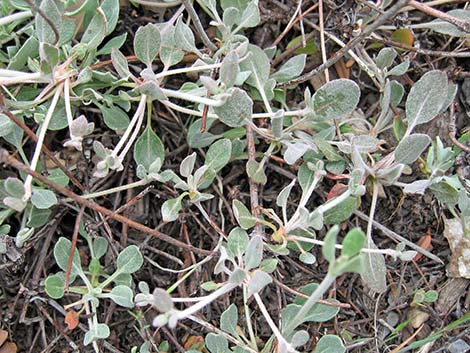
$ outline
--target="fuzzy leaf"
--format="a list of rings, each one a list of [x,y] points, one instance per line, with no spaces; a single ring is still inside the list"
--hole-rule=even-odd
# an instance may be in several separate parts
[[[356,83],[347,79],[338,79],[329,82],[321,87],[313,96],[310,108],[314,111],[313,120],[318,121],[324,121],[334,119],[339,119],[352,113],[358,104],[360,96],[360,89]]]
[[[135,35],[134,42],[134,51],[137,58],[142,62],[150,66],[153,61],[156,57],[160,50],[161,37],[159,29],[153,24],[147,24],[147,25],[138,29]]]
[[[218,116],[220,120],[225,124],[231,127],[237,127],[245,125],[245,120],[251,120],[253,111],[253,102],[246,92],[238,88],[233,88],[229,91],[231,94],[224,104],[218,107],[214,107],[214,111]]]
[[[160,139],[150,126],[147,127],[137,141],[136,141],[134,149],[134,159],[137,165],[142,165],[148,170],[153,162],[159,158],[162,163],[165,157],[164,147]]]
[[[135,272],[139,270],[143,263],[143,257],[139,250],[138,246],[133,245],[129,245],[123,250],[119,254],[117,260],[117,266],[118,270],[122,273],[126,273],[130,274]]]
[[[446,100],[447,95],[442,92],[447,92],[448,88],[447,75],[443,72],[437,70],[433,70],[426,73],[417,81],[411,89],[406,102],[406,117],[409,126],[415,127],[414,126],[425,123],[433,119],[440,111]]]
[[[401,140],[395,151],[395,159],[397,163],[410,164],[417,160],[421,154],[428,146],[431,142],[430,137],[425,134],[413,134],[408,136]]]

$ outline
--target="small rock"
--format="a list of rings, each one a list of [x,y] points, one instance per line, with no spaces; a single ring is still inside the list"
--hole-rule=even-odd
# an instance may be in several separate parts
[[[460,339],[458,339],[458,340],[452,343],[448,346],[448,352],[451,353],[466,353],[470,351],[470,345],[465,342],[464,340]]]

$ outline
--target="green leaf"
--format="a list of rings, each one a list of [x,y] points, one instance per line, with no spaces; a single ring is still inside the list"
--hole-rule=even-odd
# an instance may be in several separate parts
[[[206,155],[205,161],[205,165],[207,166],[216,172],[220,171],[229,161],[231,156],[231,149],[232,145],[229,139],[224,138],[224,139],[219,140],[212,144],[209,148]]]
[[[69,179],[67,175],[59,168],[56,168],[52,170],[51,169],[47,178],[52,181],[62,186],[67,186],[69,182]]]
[[[271,283],[272,283],[272,279],[270,275],[261,270],[257,269],[252,274],[252,276],[249,281],[247,287],[248,287],[247,294],[248,299],[252,295],[256,293],[258,293],[267,285]]]
[[[334,317],[339,313],[340,308],[336,306],[316,303],[305,316],[305,321],[310,322],[325,322],[330,320]],[[305,294],[309,296],[317,289],[318,285],[317,283],[310,283],[300,288],[300,292]],[[305,303],[307,299],[299,296],[294,300],[294,304],[301,306]],[[328,299],[326,300],[332,303],[338,303],[338,301],[334,299]]]
[[[117,22],[119,18],[120,3],[119,0],[103,0],[103,1],[100,6],[105,16],[106,20],[106,31],[105,35],[107,35],[111,34],[114,30],[116,26]]]
[[[268,81],[270,72],[270,64],[269,59],[264,51],[259,47],[255,45],[249,44],[248,47],[248,53],[252,53],[244,61],[240,63],[240,71],[244,71],[251,72],[251,75],[247,78],[246,83],[254,87],[257,87],[256,76],[257,76],[263,86]]]
[[[237,330],[238,316],[238,312],[237,307],[235,304],[231,304],[222,314],[220,320],[220,329],[226,332],[231,334],[236,337],[238,336]]]
[[[39,42],[53,44],[56,39],[55,34],[53,29],[45,19],[38,13],[37,13],[35,17],[35,22],[36,32]],[[55,1],[51,0],[43,0],[40,4],[40,8],[48,17],[56,27],[56,29],[60,29],[62,20],[61,12]]]
[[[323,218],[324,224],[338,224],[344,221],[349,218],[354,211],[359,207],[360,203],[360,197],[350,196],[339,204],[330,209],[324,213]]]
[[[460,29],[454,25],[448,22],[441,19],[436,19],[434,21],[420,25],[423,27],[431,29],[436,32],[447,35],[455,37],[463,37],[468,36],[468,33]],[[446,14],[452,17],[465,21],[470,21],[470,10],[457,9],[446,12]]]
[[[166,200],[161,207],[162,219],[165,222],[171,222],[175,221],[178,217],[178,214],[182,207],[182,200],[187,194],[186,192],[182,194],[179,197]]]
[[[84,339],[84,344],[85,346],[99,339],[105,339],[109,337],[110,333],[109,327],[106,324],[94,323],[90,329],[90,330],[86,332]]]
[[[136,141],[134,149],[134,159],[137,165],[143,165],[147,171],[149,169],[151,164],[158,158],[163,162],[165,157],[164,147],[160,139],[150,126],[147,127],[137,141]]]
[[[381,49],[376,58],[375,57],[375,62],[378,67],[382,70],[391,66],[397,56],[397,53],[395,49],[386,47],[382,49]]]
[[[113,65],[119,76],[123,79],[127,79],[131,74],[126,57],[117,49],[113,48],[111,51],[111,58]]]
[[[292,189],[295,184],[295,178],[291,183],[281,190],[281,191],[278,195],[276,201],[276,205],[282,208],[284,213],[285,211],[286,213],[287,202],[290,195]]]
[[[336,239],[337,235],[339,232],[339,228],[336,224],[328,231],[324,239],[324,243],[322,247],[322,253],[326,260],[331,264],[335,259],[335,251]]]
[[[107,55],[112,54],[112,50],[117,50],[122,47],[122,46],[125,42],[127,38],[127,33],[124,33],[120,35],[113,38],[106,42],[106,44],[97,51],[96,55]]]
[[[193,32],[187,24],[183,22],[183,18],[181,16],[177,22],[175,28],[175,32],[174,34],[175,40],[178,45],[178,47],[188,52],[197,52],[197,49],[195,45],[195,40]]]
[[[346,352],[346,349],[341,340],[338,336],[334,335],[325,335],[321,337],[316,346],[314,353],[342,353]]]
[[[46,278],[45,283],[45,290],[46,292],[49,296],[50,297],[54,299],[58,299],[62,298],[64,294],[65,278],[64,273],[56,273],[58,274],[51,275]]]
[[[341,256],[352,257],[358,254],[361,250],[364,245],[365,241],[365,235],[363,231],[359,228],[354,228],[348,232],[342,243],[342,247]]]
[[[439,113],[447,98],[447,94],[442,93],[448,91],[448,82],[447,75],[443,72],[437,70],[433,70],[426,73],[415,83],[411,89],[406,102],[406,118],[409,126],[413,127],[427,122],[433,119]]]
[[[260,14],[258,6],[254,1],[253,1],[248,4],[248,5],[243,11],[241,17],[240,23],[239,23],[238,27],[243,28],[251,28],[257,26],[260,21]]]
[[[238,127],[246,124],[246,120],[251,120],[253,111],[253,102],[246,92],[238,88],[232,88],[228,91],[231,95],[227,99],[224,104],[218,107],[214,107],[214,111],[218,116],[220,121],[227,125],[231,127]]]
[[[187,177],[191,175],[193,171],[196,159],[196,151],[184,158],[180,165],[180,175],[187,178]]]
[[[0,138],[9,134],[13,131],[15,124],[9,117],[4,114],[0,113]]]
[[[33,192],[31,199],[32,204],[39,209],[48,209],[53,206],[57,204],[58,202],[56,195],[52,191],[48,190],[40,189],[34,189]]]
[[[32,207],[31,210],[27,224],[28,227],[37,228],[42,226],[47,223],[52,212],[51,210],[47,209],[39,209],[35,207]]]
[[[301,331],[296,331],[291,340],[291,345],[294,347],[298,347],[302,346],[307,343],[310,337],[307,331],[303,330],[299,330]]]
[[[262,184],[262,185],[266,184],[267,180],[267,178],[264,169],[260,164],[260,163],[254,160],[249,160],[246,165],[246,170],[249,177],[252,178],[255,183]]]
[[[25,192],[24,189],[23,183],[17,178],[9,177],[5,180],[4,185],[4,187],[7,193],[11,196],[17,198],[22,198]]]
[[[272,78],[281,83],[286,82],[297,77],[301,74],[304,69],[306,60],[306,54],[302,54],[293,57],[289,59],[286,63],[282,65],[278,71],[274,73],[271,77]]]
[[[85,30],[81,39],[81,43],[86,44],[88,48],[88,50],[95,49],[100,45],[106,35],[107,29],[106,17],[101,8],[98,8],[96,12],[88,26]]]
[[[358,104],[360,96],[360,89],[356,83],[347,79],[339,79],[328,82],[316,91],[312,98],[312,102],[310,108],[314,111],[313,120],[318,121],[323,121],[342,118],[352,113]]]
[[[275,271],[276,268],[279,261],[278,260],[278,259],[273,258],[263,259],[259,266],[260,270],[261,270],[267,273],[271,273]]]
[[[238,55],[236,51],[232,50],[225,57],[220,68],[220,79],[223,84],[228,88],[232,87],[235,83],[237,76],[239,72],[239,65],[238,63],[239,59]]]
[[[94,258],[99,259],[107,253],[108,249],[108,241],[103,237],[98,237],[93,240],[93,252]]]
[[[108,297],[114,301],[117,304],[123,307],[130,308],[134,307],[133,295],[133,291],[128,287],[123,285],[119,285],[115,287],[114,287],[110,293],[105,296]]]
[[[160,59],[166,67],[172,66],[178,63],[182,60],[184,56],[184,52],[180,48],[178,43],[175,38],[175,27],[173,26],[166,29],[166,31],[162,35],[162,41],[160,55]]]
[[[139,270],[143,263],[143,257],[139,250],[139,248],[135,245],[130,245],[120,252],[117,259],[117,267],[120,273],[133,273]]]
[[[100,109],[103,115],[103,119],[106,125],[113,130],[118,131],[124,131],[128,126],[130,121],[127,113],[117,106],[111,105],[109,108],[105,106],[100,106]]]
[[[365,256],[365,260],[363,264],[364,268],[361,274],[361,277],[364,282],[373,292],[378,293],[383,293],[387,290],[386,271],[387,271],[386,266],[384,255],[375,253],[374,254],[368,253]],[[368,246],[367,247],[371,249],[377,249],[377,247],[371,239],[367,242]]]
[[[395,151],[395,159],[397,163],[410,164],[417,160],[421,154],[428,146],[431,142],[431,138],[425,134],[411,134],[401,140],[397,147]]]
[[[152,24],[147,24],[147,25],[138,29],[135,35],[134,40],[134,51],[137,58],[142,62],[148,66],[151,66],[152,62],[156,57],[160,50],[161,38],[160,32],[156,25]]]
[[[219,334],[210,333],[206,336],[205,340],[206,346],[210,353],[227,353],[229,352],[227,339],[223,336]]]
[[[68,270],[67,269],[68,263],[71,250],[71,241],[61,236],[54,247],[54,257],[58,266],[64,271]],[[73,256],[72,262],[71,275],[75,276],[76,275],[83,272],[81,265],[81,261],[77,249],[75,249]]]
[[[233,257],[241,256],[246,250],[249,242],[249,238],[246,231],[236,226],[229,234],[227,241],[227,247]]]
[[[240,226],[244,229],[248,229],[252,227],[256,224],[257,220],[243,203],[238,200],[233,200],[232,206],[235,218],[236,218]]]
[[[246,270],[250,270],[254,268],[258,267],[262,260],[263,254],[263,241],[261,235],[254,235],[250,240],[244,257],[245,267]]]
[[[21,70],[25,68],[29,60],[27,59],[37,57],[39,53],[39,44],[38,40],[34,37],[29,37],[24,43],[15,55],[9,61],[7,69],[11,70]]]

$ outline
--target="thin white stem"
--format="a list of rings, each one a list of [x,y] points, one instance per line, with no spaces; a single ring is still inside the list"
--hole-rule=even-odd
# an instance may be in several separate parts
[[[323,214],[327,211],[331,209],[347,199],[351,195],[351,191],[349,189],[344,192],[344,193],[337,197],[320,206],[315,210]]]
[[[200,97],[187,93],[177,91],[163,88],[161,88],[162,92],[167,96],[169,97],[181,99],[196,103],[200,103],[205,105],[218,107],[222,105],[226,102],[222,99],[216,100],[204,97]]]
[[[42,148],[49,124],[51,120],[62,91],[63,91],[63,84],[60,84],[57,88],[50,105],[45,117],[44,121],[41,126],[33,157],[30,166],[31,170],[35,171],[39,160]],[[24,185],[25,193],[23,199],[24,203],[31,197],[32,191],[32,187],[31,185],[33,178],[30,174],[26,178]]]
[[[325,42],[324,20],[323,11],[323,0],[319,0],[319,18],[320,32],[320,36],[321,52],[323,64],[327,63],[327,56]],[[328,67],[324,72],[326,82],[330,82]]]
[[[133,132],[121,153],[119,155],[119,159],[122,161],[125,157],[132,146],[140,131],[141,125],[142,127],[143,120],[145,113],[145,105],[144,103],[143,108],[138,117],[137,123],[135,128]]]
[[[118,143],[112,153],[112,157],[117,157],[118,154],[126,142],[127,139],[140,117],[143,113],[145,109],[146,101],[147,98],[146,95],[142,95],[137,109],[132,119],[129,124],[129,125]]]
[[[402,252],[394,250],[395,249],[383,249],[367,248],[363,248],[362,247],[361,252],[366,253],[377,254],[381,254],[389,256],[398,256],[402,254]],[[309,243],[317,245],[323,246],[324,242],[320,240],[293,235],[289,235],[288,237],[287,235],[287,240],[297,240],[297,241]],[[335,248],[337,249],[341,249],[344,247],[341,245],[336,243]]]
[[[239,285],[232,283],[226,283],[221,287],[204,298],[192,306],[182,311],[180,311],[175,314],[177,319],[180,320],[188,317],[189,316],[194,314],[200,310],[214,301],[221,296],[235,289]]]
[[[177,6],[181,4],[181,1],[165,2],[161,1],[137,0],[132,0],[133,2],[146,6],[157,8],[166,8],[173,7]]]
[[[254,296],[257,303],[264,317],[267,322],[273,333],[276,337],[279,345],[283,344],[287,349],[288,352],[297,352],[293,348],[286,340],[282,334],[279,330],[269,314],[269,313],[262,300],[258,293],[255,293]]]
[[[22,20],[32,17],[33,15],[32,11],[28,11],[25,11],[14,13],[10,15],[0,18],[0,26],[8,25],[9,24],[15,21]]]
[[[0,70],[0,81],[0,85],[4,85],[6,86],[14,84],[23,83],[46,83],[50,81],[40,73],[26,73],[15,71],[13,72],[21,74],[11,76],[8,74],[2,73],[1,71],[12,71],[10,70]]]
[[[137,187],[146,185],[148,182],[144,180],[140,180],[138,181],[133,183],[127,184],[117,187],[108,189],[93,193],[81,195],[80,197],[84,199],[90,199],[99,197],[123,191]],[[68,202],[73,201],[73,199],[68,198],[63,200],[65,201],[63,202]]]
[[[164,72],[157,73],[155,76],[156,79],[159,79],[168,76],[186,73],[193,72],[208,71],[221,67],[222,63],[215,63],[217,64],[204,65],[191,67],[168,70]]]
[[[203,116],[203,112],[187,108],[182,107],[168,100],[160,101],[169,108],[179,112],[194,116],[201,117]],[[305,115],[306,111],[305,109],[298,109],[300,110],[286,111],[284,116],[301,116]],[[277,113],[256,113],[252,115],[252,119],[261,119],[274,117],[273,116]],[[207,116],[209,118],[213,118],[217,119],[218,118],[217,114],[212,113],[208,113]]]
[[[64,82],[64,96],[66,115],[69,127],[70,137],[73,138],[72,133],[71,127],[73,122],[73,116],[70,101],[70,80],[68,77]]]

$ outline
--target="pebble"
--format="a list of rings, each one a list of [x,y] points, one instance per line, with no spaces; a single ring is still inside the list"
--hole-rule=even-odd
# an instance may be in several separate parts
[[[458,340],[452,343],[448,346],[448,352],[451,353],[465,353],[470,352],[470,345],[465,342],[464,340],[460,339],[458,339]]]

